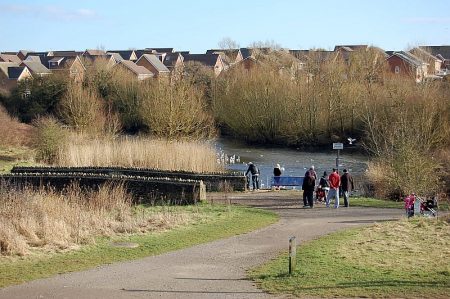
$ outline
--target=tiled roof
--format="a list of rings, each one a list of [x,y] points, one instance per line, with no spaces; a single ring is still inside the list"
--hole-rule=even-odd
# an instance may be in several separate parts
[[[333,51],[321,50],[317,50],[313,49],[311,50],[289,50],[289,53],[299,60],[304,62],[304,61],[308,60],[313,57],[319,59],[317,60],[323,61],[327,60],[331,57],[337,53]]]
[[[9,54],[0,54],[0,61],[9,62],[20,63],[21,61],[21,60],[17,55]]]
[[[47,55],[57,57],[55,56],[64,57],[74,57],[79,56],[83,54],[83,52],[71,50],[67,50],[69,51],[49,51]]]
[[[110,55],[117,61],[115,62],[119,62],[123,60],[124,60],[122,56],[118,53],[109,53],[106,55]]]
[[[443,57],[445,59],[450,59],[450,45],[445,45],[441,46],[421,46],[419,47],[427,51],[430,51],[432,55],[436,56],[439,55]]]
[[[179,57],[181,56],[182,59],[183,55],[182,57],[180,53],[168,53],[164,58],[163,64],[167,67],[169,68],[173,68],[175,65]]]
[[[40,56],[36,56],[30,55],[31,56],[27,56],[27,58],[23,61],[32,61],[41,63],[41,58]]]
[[[219,58],[219,54],[186,54],[188,55],[183,55],[185,64],[187,62],[198,62],[206,66],[213,67],[214,67],[217,62]]]
[[[250,49],[246,48],[240,48],[239,51],[241,53],[242,57],[243,60],[249,58],[251,56],[251,52]]]
[[[138,60],[139,59],[140,59],[142,55],[147,54],[152,54],[156,53],[156,51],[149,49],[146,49],[142,50],[134,50],[135,54]]]
[[[146,48],[146,50],[154,50],[158,53],[172,53],[174,49],[175,48]]]
[[[137,75],[153,75],[153,73],[144,67],[136,65],[134,62],[127,60],[123,60],[118,64],[122,65]]]
[[[83,54],[83,55],[96,56],[101,56],[106,55],[106,52],[104,50],[92,49],[87,49]]]
[[[395,51],[392,56],[396,56],[399,57],[410,64],[418,67],[423,65],[425,64],[427,64],[414,55],[408,52],[404,51]]]
[[[361,49],[367,49],[368,47],[368,45],[336,45],[334,49],[334,51],[336,51],[341,48],[345,48],[345,50],[349,50],[353,51]]]
[[[168,68],[160,61],[156,55],[150,54],[145,54],[139,59],[145,59],[159,72],[170,72]]]
[[[107,51],[108,54],[112,53],[116,53],[120,54],[121,57],[125,60],[130,60],[132,55],[135,54],[134,50],[111,50]]]
[[[26,61],[26,60],[21,63],[25,66],[32,72],[30,73],[39,74],[51,74],[51,71],[40,62],[32,61]]]
[[[436,60],[441,60],[432,54],[419,47],[418,47],[411,50],[409,51],[414,55],[419,56],[421,58]]]

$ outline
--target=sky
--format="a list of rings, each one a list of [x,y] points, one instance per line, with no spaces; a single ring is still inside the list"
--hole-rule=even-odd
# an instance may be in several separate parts
[[[203,53],[208,49],[218,48],[219,42],[228,37],[244,48],[255,42],[267,42],[291,49],[309,49],[314,48],[333,49],[335,45],[364,44],[377,46],[387,50],[404,50],[417,45],[450,45],[450,0],[306,0],[230,0],[224,1],[204,0],[190,1],[174,0],[166,1],[138,0],[128,1],[80,0],[76,1],[26,0],[0,0],[0,51],[17,51],[21,49],[40,51],[97,49],[118,50],[165,47],[173,47],[176,51],[188,50],[192,53]]]

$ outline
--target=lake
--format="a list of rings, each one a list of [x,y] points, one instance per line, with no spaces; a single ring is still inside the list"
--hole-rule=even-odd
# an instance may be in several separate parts
[[[314,165],[318,176],[322,176],[323,172],[331,173],[332,168],[336,166],[337,150],[332,150],[332,145],[330,142],[330,150],[316,151],[304,151],[297,149],[282,147],[276,147],[254,146],[230,139],[221,138],[215,141],[215,146],[218,153],[218,157],[225,165],[227,169],[238,171],[244,173],[247,169],[247,163],[252,162],[258,166],[261,172],[261,180],[262,188],[270,187],[270,183],[274,167],[278,162],[284,170],[282,176],[303,176],[310,166]],[[353,151],[345,151],[346,145],[344,145],[344,149],[340,151],[339,167],[340,173],[345,167],[355,177],[361,177],[367,168],[368,157],[362,155]],[[232,162],[234,156],[234,163],[229,162],[231,156]]]

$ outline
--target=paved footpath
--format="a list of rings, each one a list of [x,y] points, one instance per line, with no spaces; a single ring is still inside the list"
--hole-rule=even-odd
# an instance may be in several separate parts
[[[38,280],[16,286],[0,289],[0,299],[29,298],[198,298],[277,298],[259,290],[254,283],[246,278],[246,271],[267,261],[283,251],[287,251],[289,237],[296,236],[298,243],[338,230],[382,221],[398,219],[403,215],[402,210],[393,209],[359,208],[355,207],[334,209],[319,206],[313,209],[302,209],[292,193],[276,192],[244,193],[228,195],[228,199],[235,203],[243,203],[274,211],[280,215],[280,221],[268,227],[249,233],[160,255],[133,261],[104,266],[85,271],[59,275],[51,278]],[[215,195],[215,201],[220,201],[223,195]]]

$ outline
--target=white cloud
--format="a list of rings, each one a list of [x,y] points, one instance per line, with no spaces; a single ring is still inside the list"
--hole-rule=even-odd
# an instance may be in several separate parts
[[[0,15],[4,14],[9,15],[13,14],[18,16],[31,17],[50,19],[54,20],[55,19],[67,21],[72,21],[81,20],[92,19],[98,16],[94,10],[84,8],[74,9],[68,9],[63,7],[57,6],[52,6],[48,5],[46,6],[32,5],[4,4],[0,6]]]

